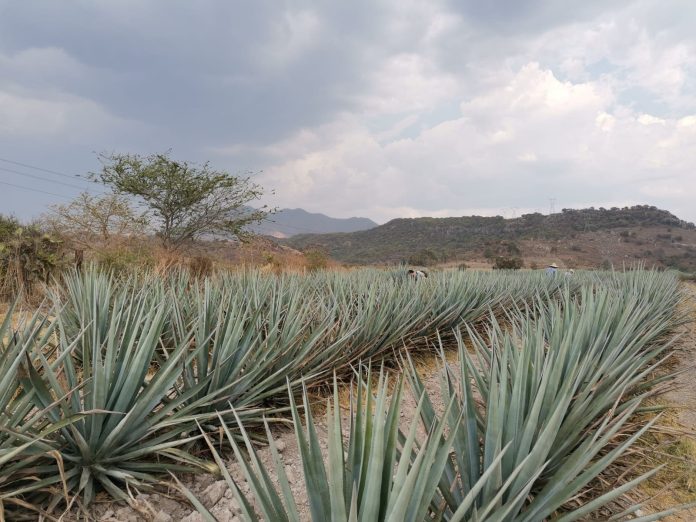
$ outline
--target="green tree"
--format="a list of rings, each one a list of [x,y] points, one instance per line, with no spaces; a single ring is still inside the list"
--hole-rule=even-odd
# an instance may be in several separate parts
[[[132,196],[147,209],[150,216],[155,220],[159,235],[165,247],[175,250],[188,242],[206,235],[235,237],[243,240],[249,233],[244,229],[248,225],[262,220],[270,213],[266,206],[259,209],[249,208],[249,203],[260,198],[263,193],[262,188],[248,179],[232,175],[227,172],[213,169],[208,163],[198,165],[171,159],[168,153],[146,156],[123,154],[100,155],[102,166],[101,172],[91,174],[91,178],[108,186],[117,193]]]

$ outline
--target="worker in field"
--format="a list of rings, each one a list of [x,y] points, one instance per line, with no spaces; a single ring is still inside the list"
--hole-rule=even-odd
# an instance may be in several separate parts
[[[407,274],[409,278],[417,281],[418,280],[423,279],[428,277],[426,272],[425,272],[421,270],[417,270],[409,269],[407,273]]]
[[[552,276],[556,275],[558,270],[558,265],[555,263],[551,263],[553,264],[548,265],[545,271],[547,275],[551,275]]]

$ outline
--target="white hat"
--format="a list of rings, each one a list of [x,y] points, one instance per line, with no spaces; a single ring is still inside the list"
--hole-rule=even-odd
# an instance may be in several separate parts
[[[558,268],[557,264],[555,263],[553,263],[548,266],[551,268]]]

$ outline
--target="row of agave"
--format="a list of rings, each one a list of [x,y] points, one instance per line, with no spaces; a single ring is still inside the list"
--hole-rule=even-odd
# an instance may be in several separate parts
[[[198,281],[181,274],[167,278],[139,274],[121,281],[94,270],[66,275],[62,284],[53,289],[51,302],[19,329],[11,328],[12,309],[2,327],[0,361],[3,381],[0,426],[0,501],[7,506],[39,506],[46,514],[75,505],[88,507],[100,490],[125,500],[129,489],[157,482],[165,472],[212,470],[215,466],[195,456],[200,424],[210,430],[218,426],[218,414],[233,425],[239,419],[248,426],[260,426],[264,419],[287,418],[286,385],[298,390],[301,381],[319,386],[332,371],[346,372],[352,364],[398,350],[404,342],[465,321],[475,321],[493,309],[524,302],[537,293],[556,293],[562,284],[544,277],[484,276],[475,273],[431,278],[425,285],[373,270],[351,274],[273,277],[251,272]]]
[[[405,433],[398,429],[404,383],[399,377],[389,400],[386,380],[381,372],[375,390],[368,389],[369,369],[365,381],[358,376],[355,394],[351,396],[350,426],[347,436],[343,432],[337,388],[327,403],[325,425],[328,431],[328,452],[323,456],[316,425],[305,393],[306,429],[302,428],[298,409],[290,393],[296,437],[304,471],[307,500],[312,521],[421,521],[425,520],[523,522],[580,520],[635,487],[658,470],[635,477],[577,507],[567,504],[618,458],[625,454],[654,421],[645,422],[639,430],[630,421],[644,401],[667,376],[653,372],[669,355],[671,331],[684,320],[675,310],[681,298],[675,282],[670,276],[635,273],[624,278],[608,280],[602,288],[583,288],[577,297],[566,292],[556,301],[541,300],[509,314],[505,329],[494,316],[485,334],[468,330],[474,349],[468,350],[460,333],[457,337],[459,363],[455,369],[444,361],[441,382],[443,410],[438,412],[406,353],[404,371],[418,405],[416,414]],[[239,483],[224,470],[224,477],[241,505],[245,520],[300,521],[301,513],[271,434],[267,431],[274,466],[273,473],[264,466],[247,436],[242,447],[225,425],[225,432],[252,492],[245,496]],[[634,505],[613,516],[612,520],[660,520],[677,508],[638,517],[631,516],[643,506]],[[183,489],[207,521],[214,519],[189,490]],[[427,435],[423,441],[415,438],[419,416]],[[209,438],[205,437],[222,470],[224,465]]]
[[[335,373],[345,377],[359,360],[398,359],[402,346],[506,310],[515,328],[505,331],[493,320],[488,345],[472,331],[482,364],[463,367],[464,375],[473,375],[479,392],[511,408],[501,389],[511,388],[512,377],[528,379],[517,387],[524,392],[513,414],[542,401],[526,423],[541,428],[559,391],[544,391],[543,400],[527,396],[549,379],[543,369],[547,349],[519,350],[518,334],[534,323],[541,346],[554,346],[545,334],[560,336],[566,330],[550,328],[577,306],[586,306],[604,292],[608,304],[598,319],[609,317],[612,309],[624,311],[600,332],[577,330],[600,344],[602,332],[624,342],[606,357],[607,370],[627,375],[623,395],[644,384],[645,361],[655,359],[650,350],[665,349],[659,338],[675,325],[672,317],[679,295],[671,275],[639,272],[626,275],[578,276],[570,281],[536,275],[461,273],[437,276],[417,283],[376,271],[277,277],[246,273],[198,282],[181,275],[167,279],[141,275],[121,282],[94,271],[68,276],[55,292],[48,313],[35,313],[20,330],[11,328],[9,312],[0,332],[0,503],[16,518],[24,507],[50,514],[59,507],[88,506],[100,489],[117,498],[127,498],[129,488],[156,483],[164,473],[219,469],[215,464],[197,457],[202,435],[223,425],[233,444],[261,436],[256,427],[291,414],[300,427],[294,397],[303,386],[322,385]],[[409,508],[408,518],[418,520],[434,511],[446,519],[459,513],[475,521],[490,485],[470,495],[481,479],[513,481],[508,487],[519,496],[523,490],[510,476],[525,476],[531,492],[553,467],[546,464],[534,480],[529,479],[530,459],[518,472],[513,465],[524,452],[497,454],[518,440],[519,432],[504,435],[499,425],[495,451],[484,436],[483,458],[453,446],[460,457],[483,462],[479,475],[465,479],[459,463],[445,457],[441,474],[429,463],[424,467],[437,483],[437,495],[411,471],[429,443],[399,446],[400,470],[417,483],[426,510]],[[622,395],[597,400],[594,388],[613,388],[608,378],[572,391],[572,400],[584,389],[586,405],[576,414],[595,423],[610,411],[633,412],[626,401],[615,407]],[[396,457],[376,458],[364,445],[376,445],[371,403],[356,422],[356,433],[365,430],[359,457],[362,466],[381,466],[381,477],[390,477]],[[478,444],[469,417],[468,432],[457,427],[453,415],[466,419],[454,398],[448,417],[437,420],[428,400],[422,400],[423,422],[448,430],[448,442],[465,436],[468,451]],[[351,520],[386,520],[387,507],[380,505],[378,519],[348,502]],[[472,413],[479,431],[494,410],[499,421],[510,415],[492,406]],[[588,428],[575,432],[569,422],[559,442],[582,444]],[[598,374],[584,355],[569,349],[592,378]],[[442,486],[449,478],[461,481],[463,496]],[[535,446],[537,432],[527,436],[523,445]],[[358,483],[355,495],[376,490]],[[430,438],[439,449],[444,442],[443,434]],[[496,342],[505,339],[509,346],[499,354]],[[324,512],[312,512],[316,520],[326,520]],[[398,400],[392,399],[389,411],[398,411]],[[343,480],[346,492],[357,484]],[[381,431],[395,437],[392,426]],[[488,364],[489,374],[476,370]],[[460,360],[471,362],[464,350]],[[602,448],[608,439],[597,436]],[[567,384],[568,369],[560,377]]]

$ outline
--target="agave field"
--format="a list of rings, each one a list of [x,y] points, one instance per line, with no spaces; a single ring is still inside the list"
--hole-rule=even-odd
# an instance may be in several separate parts
[[[660,367],[669,357],[675,329],[684,319],[678,312],[682,298],[676,277],[669,273],[638,270],[621,273],[579,273],[569,278],[533,273],[448,272],[415,282],[398,272],[371,270],[275,276],[246,271],[199,280],[181,274],[165,277],[147,274],[118,278],[93,270],[65,275],[39,309],[15,326],[11,308],[0,328],[0,519],[57,519],[65,512],[88,514],[96,497],[129,500],[132,491],[174,482],[206,521],[215,519],[179,479],[189,472],[219,473],[238,500],[245,520],[302,521],[297,502],[308,501],[313,521],[508,521],[579,520],[620,496],[650,475],[629,477],[611,490],[599,492],[581,504],[571,502],[632,447],[653,420],[637,426],[642,403],[670,376]],[[299,447],[307,499],[295,499],[273,440],[273,423],[293,424]],[[415,352],[439,355],[458,349],[458,363],[443,366],[440,400],[445,408],[437,408],[410,360]],[[400,421],[403,395],[410,392],[419,404],[406,429]],[[268,470],[257,456],[258,446],[269,444],[275,464]],[[338,389],[352,387],[350,411],[340,408]],[[224,460],[233,455],[244,476],[230,476]],[[325,420],[312,416],[312,404],[319,399],[325,404]],[[618,521],[641,507],[635,506],[615,516]],[[319,422],[326,428],[327,440],[319,441]]]

